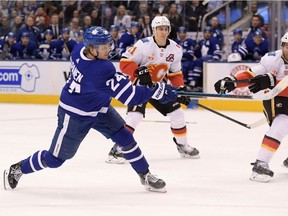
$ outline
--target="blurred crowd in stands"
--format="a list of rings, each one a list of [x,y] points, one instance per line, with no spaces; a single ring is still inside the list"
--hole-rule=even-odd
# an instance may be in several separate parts
[[[19,0],[15,1],[1,0],[0,11],[0,58],[5,60],[22,59],[68,60],[75,45],[83,40],[83,33],[91,26],[101,26],[110,31],[116,45],[111,55],[111,59],[116,60],[120,58],[122,53],[139,39],[152,36],[151,20],[158,15],[167,16],[171,24],[171,32],[169,37],[183,47],[183,57],[182,61],[185,84],[201,91],[203,63],[205,61],[222,61],[221,52],[223,46],[224,38],[219,20],[222,22],[221,14],[212,16],[203,32],[203,40],[198,40],[198,33],[201,29],[201,20],[206,13],[220,6],[226,1],[216,0],[210,0],[203,5],[203,1],[185,1],[179,0],[171,1],[165,0],[147,1],[101,1],[97,0],[91,1],[59,1]],[[228,61],[253,60],[259,60],[268,50],[267,34],[263,29],[264,21],[262,16],[257,13],[257,1],[251,7],[252,18],[250,31],[246,38],[243,38],[243,30],[238,28],[233,31],[234,39],[231,49],[232,54],[228,57]],[[197,32],[195,39],[187,37],[187,32]]]

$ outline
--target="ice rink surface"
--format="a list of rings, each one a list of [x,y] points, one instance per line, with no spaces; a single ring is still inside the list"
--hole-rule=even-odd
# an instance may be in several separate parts
[[[172,140],[169,123],[142,122],[135,132],[135,137],[139,144],[150,165],[151,172],[164,179],[167,184],[167,194],[155,193],[146,191],[140,182],[138,177],[129,164],[121,165],[112,165],[104,162],[113,143],[97,132],[91,131],[81,145],[75,157],[57,169],[46,169],[40,172],[22,176],[18,187],[12,191],[4,191],[3,186],[3,177],[1,177],[0,202],[0,216],[49,216],[53,215],[78,216],[107,216],[139,216],[156,215],[172,216],[176,215],[207,216],[288,216],[288,170],[282,166],[282,162],[288,155],[288,144],[286,138],[270,163],[270,167],[275,173],[274,177],[270,183],[257,183],[249,180],[252,167],[249,163],[254,162],[264,134],[269,126],[265,125],[250,130],[243,127],[205,110],[185,110],[186,120],[194,123],[187,125],[188,131],[189,143],[200,150],[201,159],[181,159]],[[57,123],[56,118],[57,106],[51,105],[34,105],[0,104],[0,136],[1,140],[0,161],[0,168],[1,172],[12,164],[26,158],[38,150],[48,149]],[[251,123],[263,118],[262,113],[230,112],[221,112],[244,123]],[[168,120],[153,109],[149,109],[146,116],[147,120]],[[117,108],[121,114],[125,117],[125,108]]]

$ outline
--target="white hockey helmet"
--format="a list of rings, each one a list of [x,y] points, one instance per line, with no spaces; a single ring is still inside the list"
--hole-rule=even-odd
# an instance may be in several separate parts
[[[156,16],[152,21],[151,25],[153,32],[155,31],[157,27],[162,26],[168,26],[169,30],[169,34],[171,31],[171,29],[170,22],[166,16]]]
[[[240,54],[238,53],[230,53],[232,54],[228,55],[227,62],[241,62],[242,60],[242,58]]]
[[[288,43],[288,32],[284,34],[281,39],[281,44],[283,47],[283,43]]]

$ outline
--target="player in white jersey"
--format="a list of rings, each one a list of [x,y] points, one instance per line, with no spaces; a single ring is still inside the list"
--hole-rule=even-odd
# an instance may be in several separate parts
[[[178,96],[171,90],[175,90],[169,85],[161,83],[157,83],[155,87],[151,88],[140,86],[134,86],[126,76],[116,70],[111,61],[108,60],[109,54],[113,48],[113,42],[112,37],[109,32],[101,27],[94,26],[87,29],[84,35],[84,43],[80,43],[74,48],[71,54],[70,76],[61,93],[58,110],[58,125],[51,143],[49,150],[38,151],[17,163],[10,166],[10,168],[4,171],[4,189],[15,189],[22,174],[27,174],[42,170],[45,168],[58,168],[67,160],[73,158],[77,151],[82,141],[91,129],[97,130],[108,139],[110,138],[120,146],[123,152],[125,158],[131,165],[140,178],[141,182],[148,191],[166,192],[165,186],[165,182],[151,174],[149,170],[149,165],[130,131],[125,128],[125,122],[115,109],[110,104],[112,97],[129,106],[143,103],[148,101],[152,97],[162,103],[166,103],[175,100]]]
[[[152,22],[153,36],[139,40],[123,54],[120,63],[120,68],[122,72],[130,76],[131,81],[136,85],[146,85],[150,86],[157,82],[170,82],[173,87],[184,90],[184,84],[183,75],[181,69],[182,48],[177,43],[167,38],[171,30],[171,29],[169,20],[164,16],[156,16]],[[170,118],[171,125],[171,130],[174,137],[173,139],[179,152],[181,157],[192,158],[199,158],[199,151],[195,148],[188,145],[187,138],[187,130],[184,117],[184,113],[179,102],[189,105],[190,98],[184,97],[179,97],[177,101],[173,101],[166,104],[161,104],[154,100],[149,100],[149,103],[153,105],[161,114]],[[137,126],[145,116],[146,103],[141,105],[128,107],[128,112],[126,118],[126,126],[133,133]],[[115,144],[109,153],[107,163],[123,163],[121,153]]]
[[[281,43],[282,49],[265,54],[261,59],[259,64],[251,68],[251,70],[236,75],[236,77],[226,77],[215,83],[215,90],[219,93],[224,93],[229,92],[238,87],[249,86],[249,88],[252,93],[256,93],[262,90],[274,88],[280,80],[281,81],[288,73],[288,32],[281,39]],[[279,147],[282,141],[288,134],[288,88],[282,91],[282,92],[272,99],[263,101],[264,109],[264,113],[270,126],[269,130],[265,134],[261,143],[261,147],[257,156],[256,162],[250,165],[253,165],[251,178],[249,180],[263,182],[269,182],[274,175],[273,171],[270,170],[268,165],[272,157]],[[235,80],[243,80],[248,79],[250,80],[248,84],[236,84]]]

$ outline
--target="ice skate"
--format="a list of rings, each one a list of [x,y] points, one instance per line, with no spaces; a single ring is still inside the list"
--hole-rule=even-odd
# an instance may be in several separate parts
[[[6,190],[11,189],[15,189],[19,181],[19,180],[23,174],[21,170],[21,162],[19,162],[10,166],[10,169],[4,170],[3,181],[4,185],[4,189]]]
[[[121,151],[120,147],[115,144],[114,145],[111,149],[108,155],[108,159],[105,161],[106,163],[117,164],[124,164],[126,161],[122,152]]]
[[[288,168],[288,158],[286,158],[283,162],[284,167]]]
[[[154,175],[153,175],[149,172],[145,174],[139,174],[141,182],[145,187],[146,190],[154,192],[159,192],[163,193],[167,192],[166,187],[165,189],[166,184],[163,180],[158,178]]]
[[[257,159],[255,163],[251,163],[251,165],[253,165],[252,171],[253,171],[251,176],[250,179],[250,180],[260,182],[269,182],[273,176],[274,175],[273,171],[270,170],[268,164],[265,162],[258,160]]]
[[[184,158],[191,158],[195,159],[200,158],[199,152],[196,148],[189,146],[191,145],[186,145],[178,144],[175,137],[174,136],[173,140],[177,146],[177,149],[180,154],[181,157]]]

